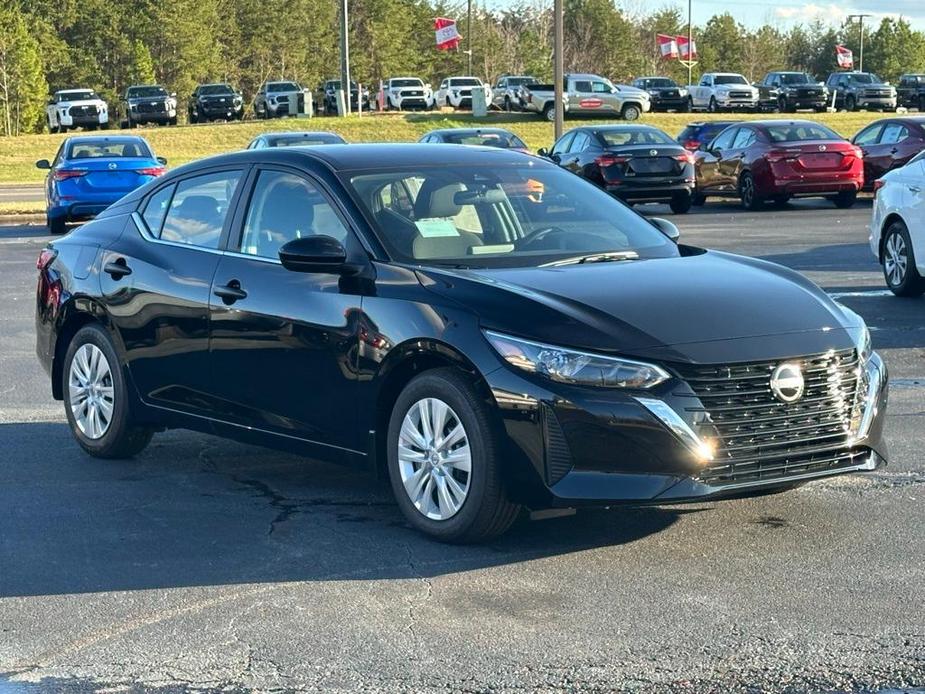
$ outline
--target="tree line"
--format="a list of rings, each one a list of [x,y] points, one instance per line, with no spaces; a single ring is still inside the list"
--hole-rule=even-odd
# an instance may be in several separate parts
[[[294,79],[310,88],[339,73],[339,3],[328,0],[134,0],[129,4],[106,0],[12,0],[0,7],[0,129],[6,135],[39,131],[44,127],[44,108],[48,94],[62,88],[92,87],[113,105],[128,84],[159,82],[184,97],[200,82],[231,81],[249,98],[265,79]],[[432,22],[435,16],[457,17],[461,34],[467,34],[464,2],[449,0],[350,0],[351,75],[367,85],[394,75],[417,75],[436,84],[445,76],[466,73],[465,38],[459,51],[442,52],[435,49]],[[654,41],[657,33],[686,34],[685,16],[679,8],[666,8],[647,14],[631,13],[617,0],[565,0],[565,61],[567,70],[597,72],[622,83],[640,75],[667,75],[686,83],[688,71],[676,61],[661,61]],[[748,29],[732,14],[724,12],[693,28],[700,55],[694,74],[716,70],[741,72],[754,81],[772,69],[801,69],[823,78],[835,68],[835,44],[844,44],[858,53],[859,33],[856,25],[829,26],[820,22],[784,29],[770,24]],[[551,78],[552,21],[551,0],[524,0],[506,9],[489,11],[474,3],[471,33],[474,73],[490,81],[505,73],[531,74],[546,81]],[[878,26],[866,27],[864,67],[891,81],[904,72],[925,71],[925,35],[904,21],[886,18]]]

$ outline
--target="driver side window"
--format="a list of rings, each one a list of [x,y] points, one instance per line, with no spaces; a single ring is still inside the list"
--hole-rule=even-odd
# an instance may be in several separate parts
[[[603,82],[596,81],[591,84],[592,88],[591,91],[594,93],[610,93],[610,87]]]
[[[571,142],[575,135],[575,132],[568,132],[557,142],[556,142],[552,150],[551,154],[562,154],[567,151]]]
[[[716,137],[709,147],[710,150],[719,151],[730,149],[739,131],[739,128],[729,128]]]

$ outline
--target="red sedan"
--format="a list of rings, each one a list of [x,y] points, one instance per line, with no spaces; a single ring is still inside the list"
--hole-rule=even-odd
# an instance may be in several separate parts
[[[794,196],[828,197],[840,208],[852,207],[864,180],[863,157],[861,149],[824,126],[810,121],[773,120],[744,122],[727,128],[713,139],[703,150],[697,152],[695,161],[696,185],[694,204],[702,204],[707,196],[739,197],[744,207],[751,210],[760,209],[768,200],[782,206]]]

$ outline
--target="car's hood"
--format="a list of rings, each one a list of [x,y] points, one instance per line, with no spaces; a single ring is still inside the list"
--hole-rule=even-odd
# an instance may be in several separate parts
[[[169,101],[173,98],[168,95],[156,95],[158,96],[142,97],[130,97],[126,100],[130,103],[150,102]]]
[[[86,100],[76,100],[59,102],[53,106],[59,108],[77,106],[96,106],[100,107],[105,106],[105,102],[101,99],[88,99]]]
[[[428,269],[421,272],[424,286],[476,313],[483,327],[545,342],[604,352],[612,352],[675,361],[716,362],[770,359],[848,348],[855,344],[861,329],[857,316],[844,310],[815,285],[797,273],[769,262],[717,252],[707,252],[681,257],[544,268],[461,270]]]
[[[631,96],[641,98],[650,98],[648,91],[627,85],[615,85],[619,93],[624,96]]]
[[[721,85],[716,85],[715,87],[716,91],[742,91],[749,90],[747,91],[758,92],[757,88],[751,85],[745,84],[723,84]]]

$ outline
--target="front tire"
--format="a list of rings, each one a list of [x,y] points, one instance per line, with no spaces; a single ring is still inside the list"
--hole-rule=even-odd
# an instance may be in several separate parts
[[[112,459],[132,457],[145,448],[152,438],[153,430],[133,424],[129,409],[129,393],[121,365],[110,338],[105,329],[96,324],[90,324],[79,330],[68,347],[64,362],[62,380],[66,416],[73,435],[84,450],[94,457]]]
[[[709,113],[717,113],[719,109],[717,103],[716,98],[711,96],[709,102],[707,109]]]
[[[887,229],[883,240],[882,265],[885,279],[888,287],[896,296],[905,297],[917,297],[925,293],[925,279],[918,273],[912,243],[905,224],[900,221],[894,221]]]
[[[414,378],[399,395],[390,418],[387,441],[389,478],[398,504],[406,518],[415,528],[440,541],[459,543],[483,541],[504,533],[516,519],[520,507],[508,500],[501,474],[502,462],[498,438],[487,407],[467,379],[454,369],[447,368],[428,371]]]
[[[856,98],[852,95],[848,95],[845,100],[845,107],[847,111],[852,112],[857,111],[857,105]]]
[[[621,113],[622,120],[631,121],[635,121],[640,117],[641,113],[640,107],[634,104],[627,104],[623,106]]]

